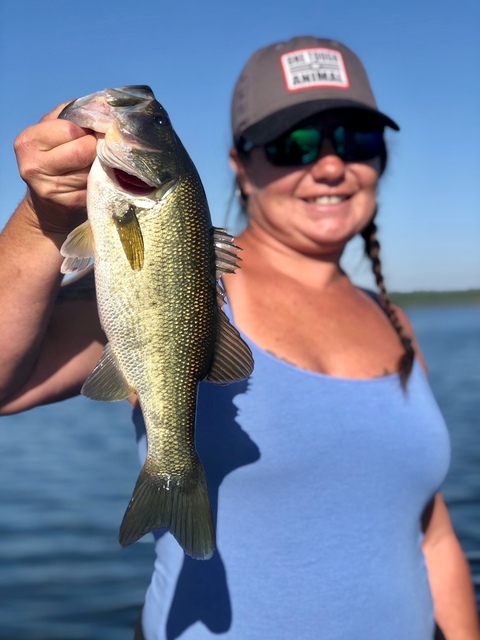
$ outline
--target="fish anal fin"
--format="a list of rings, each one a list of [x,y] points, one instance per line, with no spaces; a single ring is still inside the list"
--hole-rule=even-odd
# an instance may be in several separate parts
[[[80,271],[86,268],[89,264],[94,255],[94,242],[91,227],[89,221],[87,220],[70,232],[60,250],[61,255],[65,258],[61,266],[61,273],[65,274]]]
[[[230,322],[224,311],[220,307],[219,312],[219,328],[212,363],[208,374],[206,380],[213,383],[224,385],[243,380],[249,377],[253,371],[254,363],[251,351],[236,329]],[[223,299],[223,290],[219,288],[219,298]]]
[[[221,228],[212,227],[211,232],[213,236],[213,241],[215,253],[216,277],[217,280],[223,275],[227,273],[234,273],[237,268],[239,268],[239,262],[242,260],[238,257],[238,253],[241,249],[234,244],[234,238]]]
[[[156,471],[148,459],[140,473],[130,502],[125,513],[120,529],[119,540],[122,546],[129,545],[154,529],[167,527],[187,554],[196,559],[209,559],[215,550],[215,533],[204,471],[198,459],[185,476],[174,476]]]
[[[107,344],[101,358],[85,382],[81,390],[82,395],[94,400],[105,401],[118,401],[123,400],[130,396],[135,390],[128,384],[119,368],[116,358],[112,352],[109,344]]]
[[[142,269],[144,262],[144,242],[140,226],[137,218],[135,206],[129,204],[126,208],[116,213],[113,218],[126,257],[131,267],[134,271],[138,271]]]

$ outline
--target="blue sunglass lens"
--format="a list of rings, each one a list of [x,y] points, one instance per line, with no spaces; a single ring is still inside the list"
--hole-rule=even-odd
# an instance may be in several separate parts
[[[366,161],[374,158],[384,153],[384,147],[383,132],[378,130],[361,131],[355,130],[351,130],[345,127],[337,127],[333,133],[333,138],[337,154],[345,161],[350,162]]]

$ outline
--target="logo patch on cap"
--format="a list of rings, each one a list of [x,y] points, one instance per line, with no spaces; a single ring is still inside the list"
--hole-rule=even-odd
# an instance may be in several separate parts
[[[339,51],[326,48],[309,48],[296,50],[283,54],[280,58],[286,84],[288,90],[293,91],[318,87],[333,87],[347,89],[350,85],[343,58]]]

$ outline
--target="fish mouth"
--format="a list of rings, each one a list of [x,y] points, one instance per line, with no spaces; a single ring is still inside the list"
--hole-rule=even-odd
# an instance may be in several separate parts
[[[124,191],[126,191],[134,195],[146,195],[151,193],[156,189],[136,176],[128,173],[126,171],[116,168],[112,168],[113,175],[118,186]]]
[[[119,189],[132,195],[149,195],[156,191],[156,186],[148,183],[137,175],[128,171],[131,168],[129,163],[116,153],[106,144],[105,140],[102,136],[98,136],[97,149],[97,155],[103,169],[111,180]]]

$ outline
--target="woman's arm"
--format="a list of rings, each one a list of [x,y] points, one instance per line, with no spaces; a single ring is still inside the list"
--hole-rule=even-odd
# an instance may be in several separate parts
[[[15,147],[20,174],[27,184],[27,193],[0,236],[0,414],[17,412],[45,402],[52,402],[76,393],[99,356],[104,338],[99,325],[94,296],[87,300],[56,302],[61,280],[60,267],[62,260],[59,250],[68,233],[85,219],[86,182],[90,166],[95,156],[95,138],[80,127],[56,117],[62,104],[38,124],[25,130],[16,140]]]
[[[480,640],[480,632],[475,600],[469,566],[454,532],[447,509],[441,494],[437,494],[434,499],[433,508],[425,533],[423,546],[434,604],[435,618],[447,640]]]
[[[423,546],[434,604],[436,620],[447,640],[480,640],[480,632],[474,592],[469,567],[453,528],[443,497],[439,492],[425,510],[422,521],[425,534]],[[416,356],[426,373],[427,367],[419,348],[413,328],[404,312],[395,306],[397,314],[407,335],[412,338]]]

